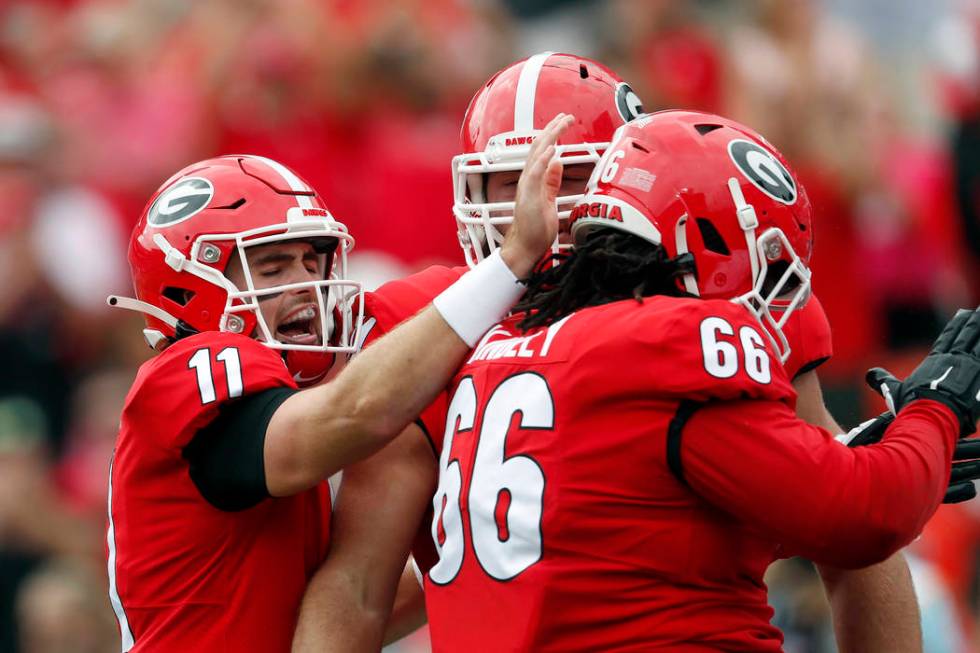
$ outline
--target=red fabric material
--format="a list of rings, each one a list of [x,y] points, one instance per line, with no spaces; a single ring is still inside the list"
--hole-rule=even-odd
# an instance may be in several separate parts
[[[833,356],[833,342],[830,324],[822,305],[816,296],[811,296],[806,305],[792,314],[783,331],[791,348],[790,355],[784,366],[790,379],[794,379],[801,373],[815,369]]]
[[[238,349],[245,396],[274,387],[295,387],[278,353],[247,337],[207,331],[182,340],[142,366],[126,401],[111,473],[111,532],[109,550],[114,549],[118,593],[135,640],[134,653],[185,651],[288,651],[306,582],[327,554],[330,502],[327,484],[291,497],[267,500],[240,512],[221,512],[203,499],[191,479],[181,449],[214,417],[229,395],[225,364],[213,358],[228,347]],[[190,358],[201,349],[209,349],[216,399],[203,405],[196,370],[189,365]]]
[[[695,413],[684,430],[682,456],[685,478],[699,495],[762,535],[815,562],[845,568],[861,567],[884,560],[919,534],[940,503],[948,483],[951,455],[960,426],[950,410],[937,402],[921,401],[908,405],[887,431],[880,446],[849,448],[836,441],[828,431],[802,423],[787,405],[773,402],[740,402],[712,404]]]
[[[492,331],[479,345],[456,377],[447,423],[451,424],[441,463],[437,521],[441,560],[428,573],[425,595],[435,651],[481,650],[491,641],[498,650],[623,651],[780,651],[781,635],[772,623],[762,576],[778,546],[701,498],[671,473],[667,460],[668,432],[682,399],[734,401],[746,396],[790,409],[796,394],[752,316],[732,302],[655,297],[640,303],[630,300],[582,310],[548,328],[519,333],[513,317]],[[725,319],[735,334],[753,328],[768,362],[768,374],[753,380],[741,362],[727,379],[707,372],[700,325],[709,317]],[[530,557],[529,564],[508,580],[490,576],[495,563],[513,564],[513,555],[496,553],[503,545]],[[462,537],[461,564],[452,578],[451,550],[459,544]],[[739,335],[718,337],[743,357]],[[487,484],[505,487],[496,495],[486,493]],[[533,562],[534,542],[540,538],[540,557]],[[552,427],[548,427],[548,406],[553,407]],[[451,509],[458,506],[461,514],[455,522]],[[535,468],[544,482],[534,485]],[[533,418],[532,429],[521,425]],[[458,472],[460,483],[449,482]]]

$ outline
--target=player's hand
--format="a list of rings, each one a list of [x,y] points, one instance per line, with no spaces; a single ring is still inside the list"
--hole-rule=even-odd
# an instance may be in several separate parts
[[[980,480],[980,440],[974,439],[966,439],[958,442],[955,448],[949,487],[943,500],[944,503],[958,503],[972,499],[977,496],[977,491],[973,481]]]
[[[865,375],[868,384],[883,396],[893,413],[897,414],[904,405],[917,399],[924,398],[941,402],[951,409],[960,422],[960,438],[975,433],[977,421],[980,417],[980,310],[960,310],[950,321],[935,342],[929,354],[905,380],[899,380],[883,368],[873,368]]]
[[[573,116],[559,112],[535,139],[530,148],[525,166],[519,179],[515,199],[514,219],[501,248],[501,256],[515,276],[521,279],[525,278],[553,244],[558,234],[559,223],[556,206],[556,200],[561,184],[563,169],[562,163],[555,155],[557,140],[573,121]]]
[[[954,451],[950,481],[942,503],[960,503],[974,498],[978,495],[973,481],[980,480],[980,439],[962,439],[957,442]],[[890,412],[886,412],[863,423],[843,436],[838,436],[849,447],[863,446],[880,442],[885,431],[896,417]]]

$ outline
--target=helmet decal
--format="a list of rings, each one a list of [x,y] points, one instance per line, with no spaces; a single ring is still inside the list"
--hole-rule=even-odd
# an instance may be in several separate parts
[[[728,145],[729,154],[740,172],[756,187],[771,198],[788,205],[794,204],[797,199],[797,188],[792,176],[779,160],[769,151],[752,141],[740,139],[734,139]]]
[[[515,93],[514,116],[514,131],[527,132],[534,130],[535,98],[538,92],[538,82],[541,74],[541,70],[547,60],[553,53],[546,51],[529,57],[522,66]]]
[[[644,113],[641,100],[638,96],[628,84],[624,82],[620,82],[616,88],[616,105],[619,113],[625,122],[629,122]]]
[[[189,177],[183,179],[160,195],[150,208],[147,217],[147,223],[157,227],[167,227],[183,221],[195,215],[207,207],[214,195],[214,188],[211,182],[207,179],[199,177]]]

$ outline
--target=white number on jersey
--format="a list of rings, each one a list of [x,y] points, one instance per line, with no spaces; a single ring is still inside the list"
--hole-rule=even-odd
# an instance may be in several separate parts
[[[467,496],[472,547],[478,561],[485,572],[497,580],[510,580],[540,560],[542,549],[541,521],[543,512],[544,474],[536,461],[527,455],[505,456],[506,442],[512,418],[519,413],[521,429],[554,429],[554,404],[550,390],[544,378],[534,373],[522,373],[508,378],[495,389],[486,403],[475,449],[473,469]],[[428,574],[436,584],[447,584],[456,577],[463,563],[465,531],[460,514],[462,482],[460,462],[451,456],[454,433],[460,438],[473,428],[479,403],[474,384],[469,377],[459,384],[450,404],[440,464],[439,484],[433,501],[434,515],[431,533],[440,558]],[[501,525],[497,519],[497,508],[505,493],[510,500]],[[440,545],[439,530],[440,521],[446,539]]]
[[[740,365],[738,347],[720,336],[735,336],[734,329],[728,321],[719,317],[708,317],[701,321],[700,328],[704,367],[709,374],[717,378],[726,379],[736,375]],[[744,365],[746,372],[751,379],[762,384],[771,383],[770,357],[764,346],[764,340],[757,330],[747,325],[739,327],[738,339],[744,354]]]
[[[209,348],[202,348],[195,352],[189,359],[188,368],[196,370],[197,381],[202,404],[207,404],[216,401],[216,395]],[[243,392],[243,380],[239,353],[236,347],[227,347],[219,352],[214,358],[225,365],[228,394],[228,398],[240,397]]]

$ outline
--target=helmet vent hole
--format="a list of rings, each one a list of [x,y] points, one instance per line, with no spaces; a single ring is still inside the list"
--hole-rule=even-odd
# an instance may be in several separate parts
[[[193,298],[195,294],[193,291],[176,287],[167,287],[161,292],[162,296],[172,301],[180,306],[186,306]]]
[[[648,154],[651,153],[649,149],[643,145],[639,143],[634,140],[631,144],[632,144],[632,147],[641,151]]]
[[[699,229],[706,249],[715,253],[727,256],[731,253],[723,238],[711,221],[707,218],[699,217],[696,222]]]
[[[583,64],[581,64],[579,70],[580,75],[581,79],[586,79],[590,76],[589,75],[587,67]]]
[[[711,132],[721,128],[723,125],[713,124],[698,124],[694,126],[700,135],[704,136]]]
[[[233,210],[239,208],[246,203],[246,198],[240,198],[232,203],[228,205],[219,207],[212,207],[218,209]]]

